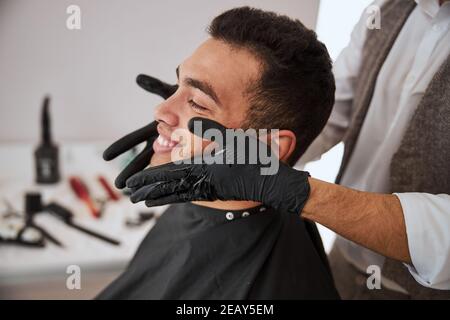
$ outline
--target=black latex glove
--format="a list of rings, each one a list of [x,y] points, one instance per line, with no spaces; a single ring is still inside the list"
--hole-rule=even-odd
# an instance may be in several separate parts
[[[261,169],[265,166],[259,161],[255,164],[249,164],[247,151],[245,164],[208,164],[208,158],[202,158],[202,163],[196,164],[196,157],[191,160],[192,164],[170,163],[146,169],[136,174],[127,180],[127,186],[133,190],[131,197],[132,202],[145,201],[147,206],[157,206],[172,203],[205,200],[248,200],[261,202],[268,206],[289,212],[300,214],[309,195],[310,189],[308,181],[309,173],[296,170],[279,161],[279,168],[276,174],[270,175],[261,175]],[[224,132],[225,128],[216,122],[206,119],[194,118],[189,121],[189,130],[194,133],[193,128],[193,121],[202,121],[203,131],[209,128],[214,128]],[[215,156],[221,155],[228,159],[235,158],[235,150],[230,150],[225,144],[223,152],[217,152]],[[258,140],[258,147],[269,147]],[[245,135],[249,140],[257,138]]]
[[[141,128],[123,137],[111,145],[104,151],[103,156],[104,160],[109,161],[126,152],[141,143],[146,141],[147,143],[145,147],[138,156],[130,162],[130,164],[119,174],[115,180],[115,184],[117,188],[121,189],[125,187],[125,183],[128,178],[137,172],[143,170],[149,163],[154,152],[152,146],[154,141],[158,135],[156,128],[158,122],[154,121],[148,125]],[[136,81],[140,87],[150,92],[158,95],[165,99],[169,98],[177,89],[178,85],[172,85],[165,83],[160,80],[144,74],[137,75]]]

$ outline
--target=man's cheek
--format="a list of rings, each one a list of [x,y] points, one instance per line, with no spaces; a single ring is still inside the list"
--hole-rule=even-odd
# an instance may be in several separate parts
[[[180,145],[175,147],[172,151],[172,161],[175,161],[184,159],[188,159],[201,154],[204,148],[209,142],[191,134],[191,135],[183,137],[183,141]]]
[[[169,159],[173,162],[176,162],[183,159],[188,158],[190,157],[188,152],[187,152],[185,147],[181,146],[177,146],[173,148],[170,155],[171,159]]]
[[[184,142],[173,148],[171,152],[171,161],[174,162],[179,161],[185,159],[189,159],[195,156],[198,156],[202,154],[206,146],[212,142],[202,139],[194,135],[190,134],[189,136],[184,136],[182,141]]]

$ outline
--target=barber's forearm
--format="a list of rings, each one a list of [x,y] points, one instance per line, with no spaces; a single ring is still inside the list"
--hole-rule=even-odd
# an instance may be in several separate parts
[[[383,255],[408,263],[412,263],[409,251],[404,218],[402,208],[399,200],[395,195],[363,192],[311,178],[309,179],[311,190],[310,196],[302,212],[302,217],[324,225],[338,234],[348,239]]]

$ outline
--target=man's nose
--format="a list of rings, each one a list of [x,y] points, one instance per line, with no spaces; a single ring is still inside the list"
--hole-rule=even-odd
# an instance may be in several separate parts
[[[156,107],[154,114],[155,114],[155,120],[166,123],[169,126],[174,127],[178,126],[179,122],[179,117],[177,111],[177,103],[175,98],[174,96],[176,95],[172,95],[169,99],[166,100]],[[178,109],[180,109],[179,106]]]

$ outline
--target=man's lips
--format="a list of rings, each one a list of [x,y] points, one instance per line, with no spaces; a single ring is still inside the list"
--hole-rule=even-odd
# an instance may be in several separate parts
[[[177,141],[172,140],[167,136],[158,131],[160,133],[156,140],[155,140],[153,144],[153,148],[155,153],[160,153],[169,152],[175,147],[179,144]]]

